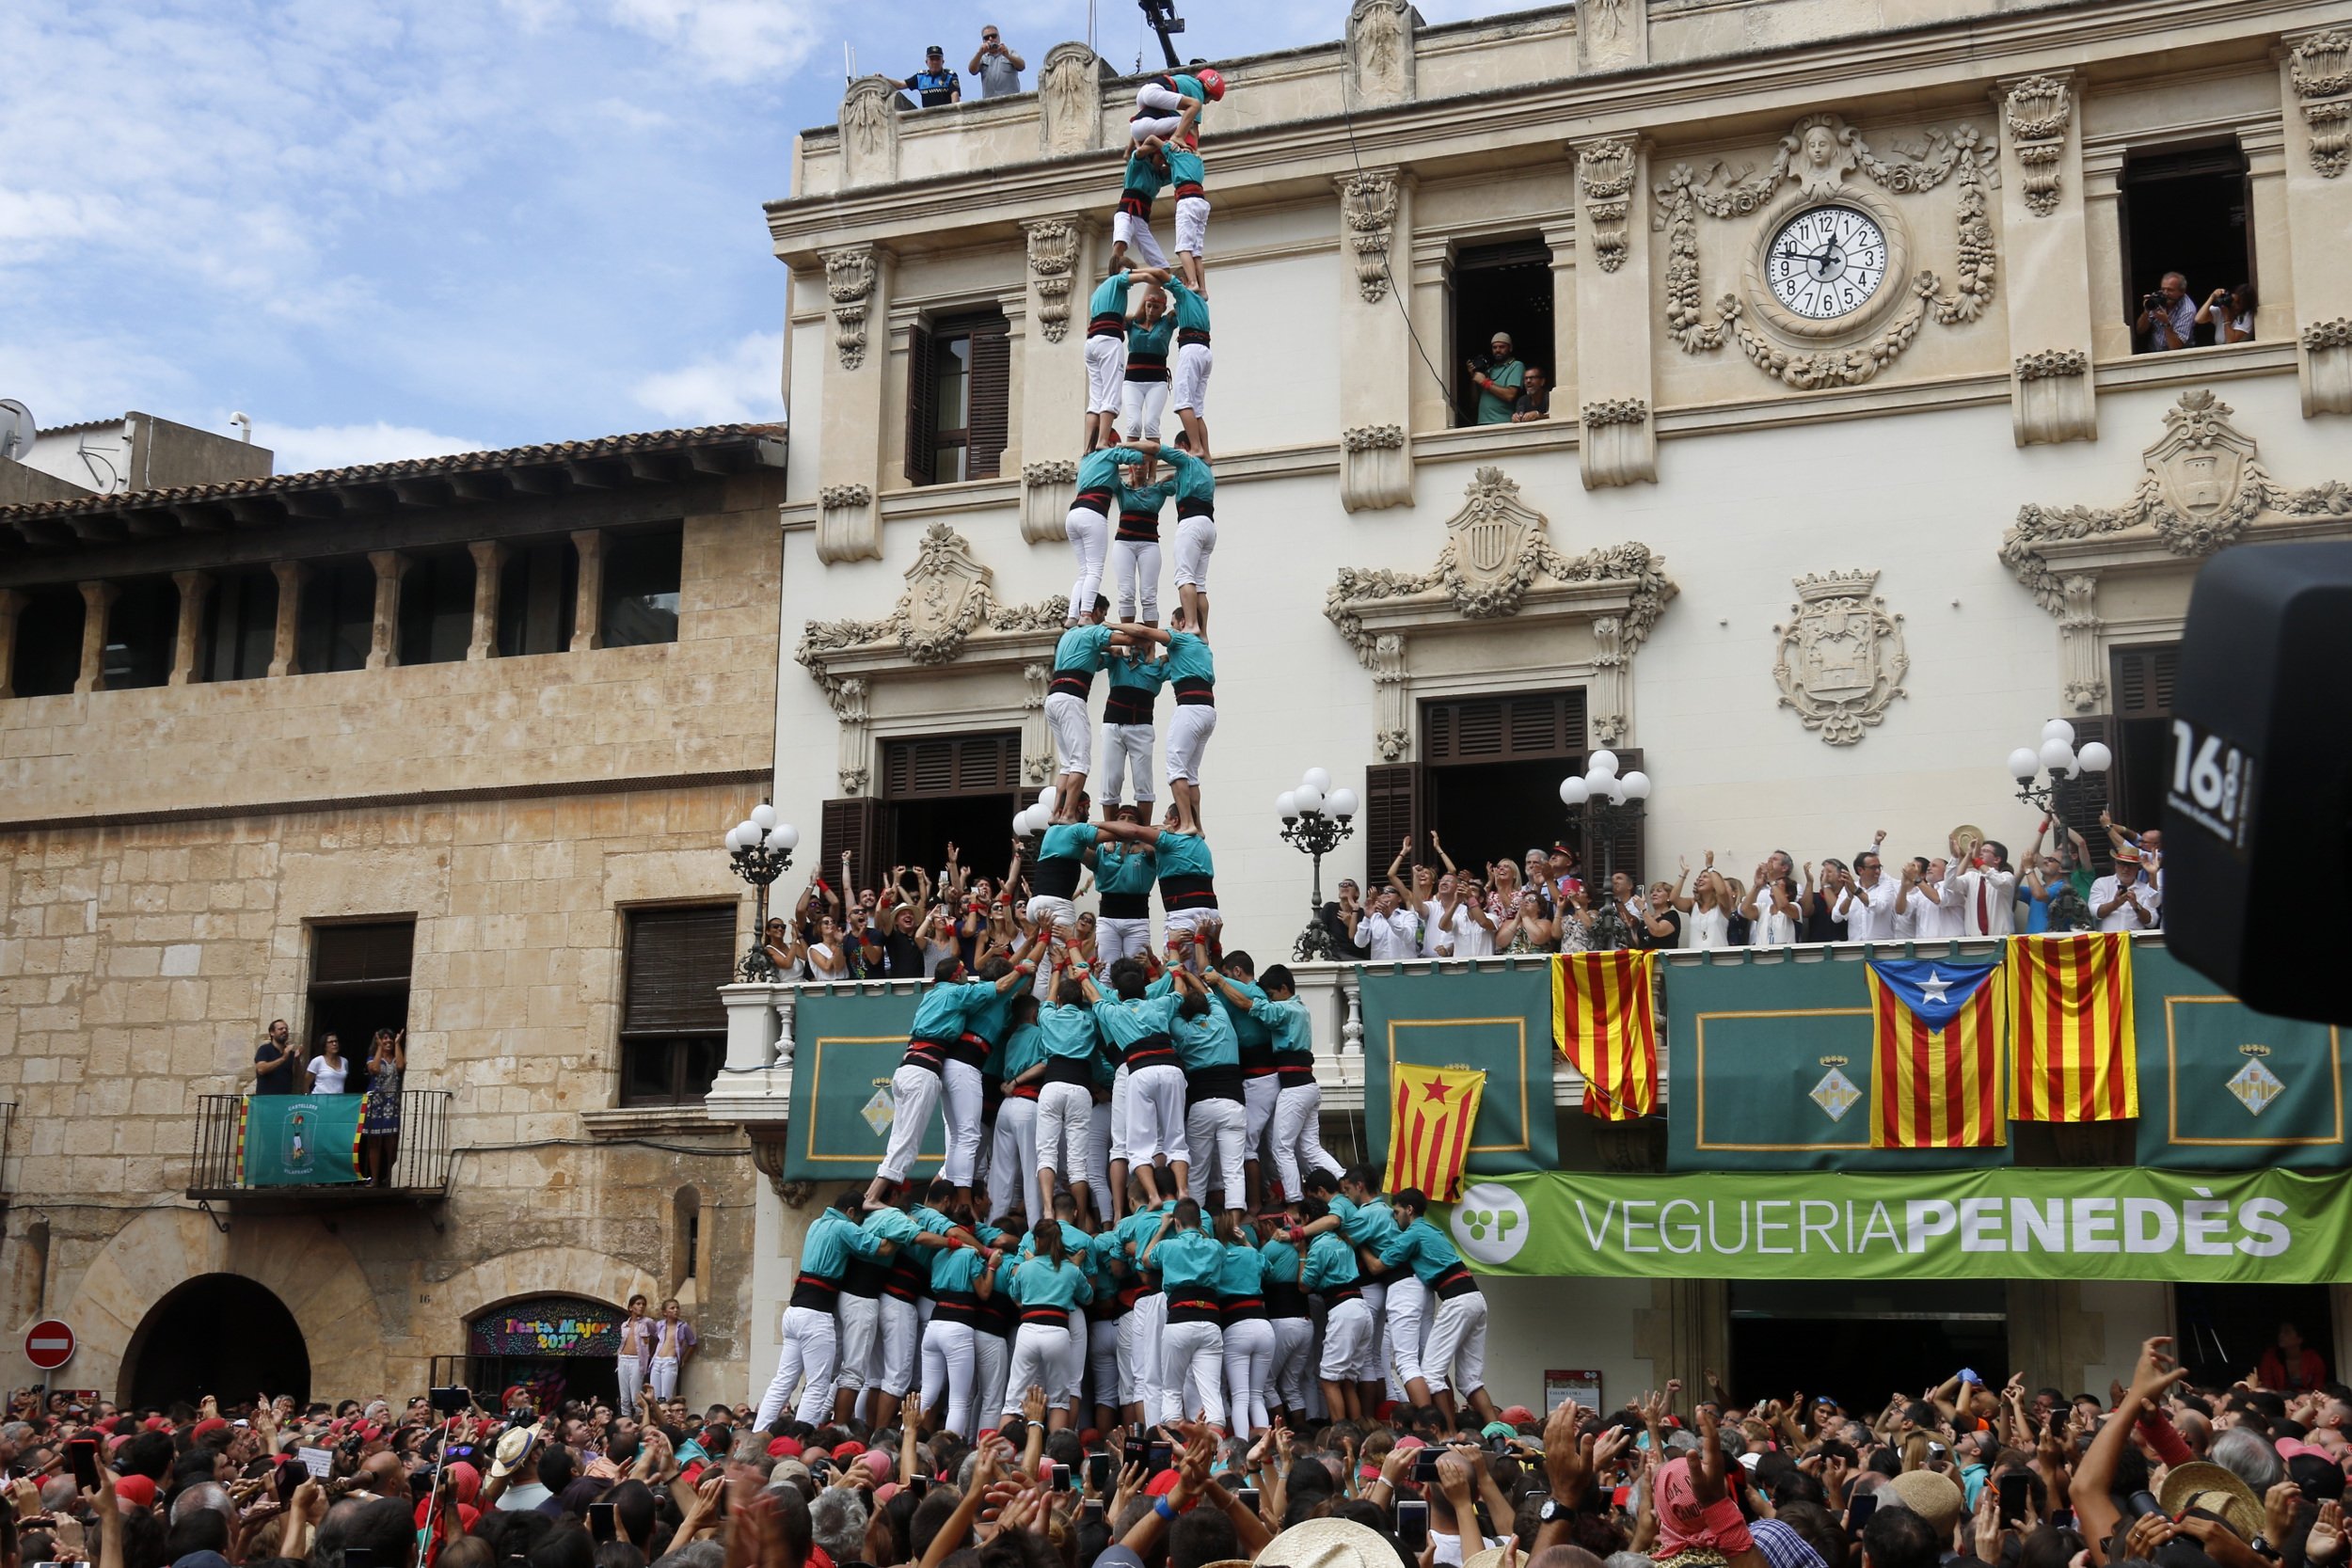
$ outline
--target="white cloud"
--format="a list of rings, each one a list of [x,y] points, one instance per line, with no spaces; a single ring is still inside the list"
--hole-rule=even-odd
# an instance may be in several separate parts
[[[364,424],[293,427],[256,422],[253,440],[274,451],[276,472],[285,474],[485,450],[487,443],[471,437],[446,436],[433,431],[379,420]]]
[[[712,423],[774,421],[783,416],[780,384],[783,347],[781,333],[753,333],[739,340],[731,349],[697,359],[682,367],[646,376],[631,389],[635,401],[671,424],[682,426]]]
[[[813,6],[789,0],[611,0],[615,21],[673,45],[715,79],[737,84],[780,76],[798,66],[814,42]]]

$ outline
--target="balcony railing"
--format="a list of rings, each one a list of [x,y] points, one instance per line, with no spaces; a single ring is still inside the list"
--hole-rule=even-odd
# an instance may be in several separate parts
[[[282,1096],[199,1095],[194,1129],[193,1160],[187,1196],[201,1200],[225,1200],[241,1209],[303,1210],[398,1202],[437,1202],[447,1196],[453,1157],[449,1122],[450,1090],[403,1090],[397,1149],[388,1182],[380,1186],[335,1173],[310,1181],[280,1169],[267,1174],[247,1167],[245,1136],[248,1099],[267,1102]]]

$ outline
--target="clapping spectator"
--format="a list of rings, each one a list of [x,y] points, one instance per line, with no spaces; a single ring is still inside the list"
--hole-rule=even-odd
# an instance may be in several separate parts
[[[811,978],[818,981],[848,979],[854,977],[839,921],[830,911],[817,917],[814,939],[803,947],[803,958]]]
[[[1788,874],[1789,861],[1785,853],[1776,852],[1756,869],[1754,888],[1740,911],[1753,925],[1751,945],[1773,946],[1793,944],[1798,939],[1803,914],[1796,879]]]
[[[254,1052],[255,1093],[264,1095],[294,1093],[298,1048],[291,1040],[289,1026],[284,1019],[271,1021],[265,1039]]]
[[[1855,856],[1853,879],[1847,890],[1848,905],[1845,918],[1848,941],[1885,941],[1895,938],[1895,904],[1899,883],[1886,877],[1879,848],[1886,835],[1883,829],[1877,831],[1870,847]]]
[[[1714,851],[1708,850],[1686,907],[1689,917],[1690,946],[1700,949],[1719,949],[1740,944],[1733,940],[1730,928],[1740,902],[1714,864]]]
[[[999,28],[993,24],[983,24],[979,46],[967,65],[967,71],[978,79],[982,101],[1021,92],[1020,72],[1025,69],[1025,60],[1002,41]]]
[[[1953,934],[1975,937],[2008,935],[2014,931],[2017,874],[2009,863],[2005,846],[1994,840],[1983,840],[1963,856],[1956,837],[1949,842],[1951,853],[1942,889],[1945,905],[1958,916],[1959,927]]]
[[[1810,864],[1804,866],[1805,887],[1800,900],[1803,916],[1800,940],[1810,942],[1848,941],[1851,881],[1844,863],[1833,858],[1824,860],[1819,882],[1814,880]]]
[[[2147,352],[2163,352],[2192,346],[2199,309],[2189,297],[2186,277],[2176,271],[2164,274],[2158,289],[2143,296],[2134,325],[2135,334],[2145,340]]]
[[[2255,337],[2256,290],[2252,283],[2240,283],[2234,289],[2217,289],[2197,311],[2194,319],[2197,325],[2213,326],[2216,345],[2253,341]]]
[[[896,81],[893,86],[918,93],[920,106],[927,108],[960,103],[961,98],[960,79],[946,65],[943,46],[934,44],[927,49],[924,69],[907,79]]]
[[[313,1095],[339,1095],[344,1093],[351,1065],[342,1053],[336,1034],[329,1032],[320,1035],[317,1053],[307,1064],[307,1092]]]
[[[2115,851],[2115,871],[2093,883],[2090,898],[2091,911],[2100,930],[2126,932],[2157,928],[2161,924],[2161,893],[2148,879],[2141,863],[2140,851],[2127,845]]]
[[[1451,887],[1438,926],[1437,951],[1438,957],[1461,958],[1491,956],[1496,947],[1496,926],[1486,905],[1485,890],[1477,878],[1465,873],[1450,876]]]
[[[1355,928],[1355,936],[1373,961],[1415,958],[1421,957],[1418,920],[1403,909],[1398,888],[1393,884],[1375,893],[1372,909],[1361,916]]]
[[[1542,889],[1523,886],[1517,891],[1496,933],[1496,941],[1502,951],[1514,954],[1549,952],[1557,948],[1560,940],[1556,924],[1549,917]]]
[[[1547,373],[1540,366],[1527,366],[1524,372],[1524,387],[1510,417],[1510,422],[1534,422],[1548,420],[1551,387]]]

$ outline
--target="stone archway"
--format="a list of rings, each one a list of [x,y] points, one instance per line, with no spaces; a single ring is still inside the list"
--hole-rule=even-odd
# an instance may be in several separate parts
[[[124,1350],[119,1389],[122,1404],[143,1408],[199,1402],[203,1395],[262,1392],[309,1402],[312,1364],[305,1334],[285,1305],[270,1289],[242,1275],[223,1273],[199,1275],[171,1290],[149,1310]]]
[[[662,1283],[645,1269],[602,1253],[576,1247],[539,1247],[489,1259],[420,1290],[416,1318],[418,1333],[442,1336],[434,1354],[452,1354],[470,1347],[470,1324],[497,1307],[542,1297],[579,1298],[618,1305],[640,1293],[655,1304],[666,1293]],[[477,1390],[485,1397],[496,1391]]]

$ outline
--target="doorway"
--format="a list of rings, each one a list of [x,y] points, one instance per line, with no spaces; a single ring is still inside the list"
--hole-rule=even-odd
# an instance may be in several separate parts
[[[1888,1388],[1919,1388],[1962,1368],[1973,1369],[1996,1388],[2010,1370],[2007,1339],[2006,1284],[2000,1281],[1733,1281],[1727,1287],[1732,1393],[1739,1399],[1786,1398],[1789,1389],[1828,1394],[1848,1410],[1877,1409]],[[1822,1349],[1836,1345],[1837,1354],[1825,1362]]]
[[[160,1408],[181,1402],[195,1405],[206,1395],[249,1398],[254,1390],[292,1395],[299,1405],[310,1399],[310,1364],[303,1333],[290,1310],[271,1290],[245,1276],[226,1273],[199,1275],[172,1289],[149,1310],[131,1338],[124,1356],[123,1405],[137,1408]]]
[[[2281,1325],[2293,1324],[2305,1348],[2319,1353],[2330,1379],[2342,1375],[2335,1362],[2331,1289],[2326,1285],[2228,1285],[2184,1283],[2174,1286],[2175,1352],[2188,1367],[2196,1384],[2225,1386],[2253,1374],[2265,1353],[2276,1344]]]
[[[973,875],[1000,879],[1009,861],[1009,819],[1031,797],[1022,789],[1020,733],[1009,731],[887,741],[883,747],[882,861],[868,884],[879,888],[892,866],[924,867],[936,884],[944,869],[947,845],[956,845],[960,861]]]
[[[613,1402],[617,1399],[617,1358],[625,1309],[596,1300],[551,1295],[523,1298],[483,1312],[468,1323],[468,1383],[485,1407],[510,1408],[524,1404],[545,1412],[565,1399]],[[523,1390],[514,1399],[507,1392]]]

